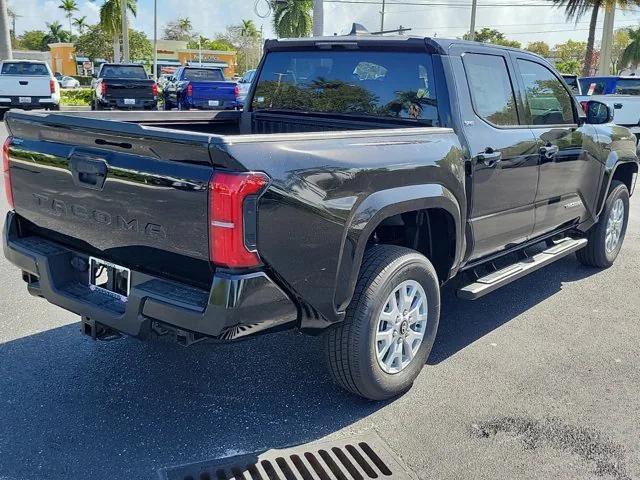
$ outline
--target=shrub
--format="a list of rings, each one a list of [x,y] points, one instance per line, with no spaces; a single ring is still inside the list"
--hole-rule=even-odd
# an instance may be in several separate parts
[[[78,89],[69,89],[61,91],[61,105],[76,106],[86,106],[90,105],[91,100],[92,96],[92,90],[89,88],[80,88]]]

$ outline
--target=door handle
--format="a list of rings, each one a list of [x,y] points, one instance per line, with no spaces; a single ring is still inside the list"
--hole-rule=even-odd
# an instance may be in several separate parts
[[[556,145],[549,144],[540,148],[539,152],[542,157],[548,160],[552,160],[558,152],[560,148]]]
[[[70,169],[74,183],[78,186],[94,190],[102,190],[107,176],[108,168],[105,160],[97,158],[91,158],[80,156],[74,154],[70,159]]]
[[[489,167],[495,167],[502,159],[502,155],[500,151],[493,150],[492,148],[488,148],[482,153],[477,155],[477,161],[480,162]]]

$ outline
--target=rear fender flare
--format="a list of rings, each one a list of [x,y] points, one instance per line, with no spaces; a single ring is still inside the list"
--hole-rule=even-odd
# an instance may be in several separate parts
[[[602,212],[610,188],[617,169],[621,166],[630,164],[635,165],[636,174],[638,171],[638,164],[639,162],[637,158],[620,157],[616,151],[611,151],[608,156],[605,164],[602,184],[598,198],[597,209],[596,208],[598,218]],[[631,190],[629,193],[633,193]]]
[[[450,190],[439,184],[405,186],[379,191],[372,194],[359,204],[352,214],[345,230],[345,236],[341,250],[334,294],[334,302],[338,312],[343,312],[352,299],[367,243],[370,236],[383,220],[398,214],[419,210],[434,208],[444,209],[453,217],[455,226],[456,246],[453,269],[459,264],[461,255],[464,250],[463,221],[459,202]]]

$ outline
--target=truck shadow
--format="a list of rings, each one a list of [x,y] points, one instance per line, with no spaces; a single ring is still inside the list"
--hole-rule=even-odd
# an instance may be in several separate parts
[[[236,345],[195,345],[187,349],[162,341],[143,343],[130,338],[98,344],[80,335],[76,323],[0,344],[0,478],[56,479],[61,478],[155,478],[160,467],[313,441],[353,424],[382,408],[386,404],[367,402],[344,393],[332,384],[325,368],[320,339],[289,332],[256,338]],[[578,280],[594,272],[563,260],[475,303],[457,302],[450,287],[444,290],[443,321],[430,362],[435,365],[558,291],[564,282]]]

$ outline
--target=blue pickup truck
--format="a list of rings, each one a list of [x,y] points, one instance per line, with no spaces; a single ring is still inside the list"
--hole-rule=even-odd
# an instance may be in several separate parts
[[[584,95],[608,95],[612,94],[625,95],[640,95],[640,77],[632,76],[595,76],[593,77],[583,77],[579,79],[581,85],[581,89]]]
[[[200,109],[238,109],[242,104],[238,99],[240,93],[237,83],[225,80],[222,69],[218,68],[210,68],[186,66],[178,68],[173,76],[169,78],[163,89],[164,110],[170,110],[175,108],[179,110]]]

